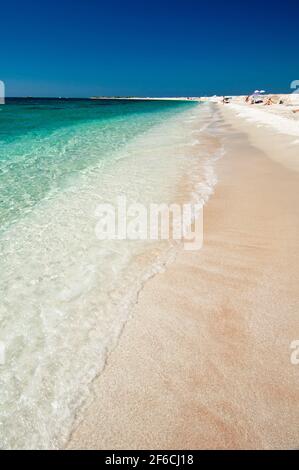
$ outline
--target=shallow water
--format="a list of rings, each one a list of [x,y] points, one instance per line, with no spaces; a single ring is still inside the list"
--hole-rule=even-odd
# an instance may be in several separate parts
[[[205,202],[211,193],[216,182],[214,163],[221,153],[215,113],[211,107],[194,103],[156,102],[94,102],[86,100],[29,100],[25,102],[13,102],[2,107],[0,113],[0,155],[1,233],[0,240],[1,274],[0,339],[6,346],[6,361],[0,368],[0,440],[2,448],[57,448],[66,441],[77,412],[90,397],[90,385],[103,368],[109,352],[115,345],[143,283],[168,263],[175,255],[178,245],[170,241],[156,242],[121,240],[98,240],[94,231],[97,223],[96,208],[99,203],[116,203],[118,195],[126,195],[128,202],[153,203],[170,203],[176,200],[178,187],[184,176],[191,182],[189,200]]]

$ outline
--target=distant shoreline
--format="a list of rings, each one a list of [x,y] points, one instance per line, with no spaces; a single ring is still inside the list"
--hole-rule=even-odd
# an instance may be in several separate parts
[[[134,97],[136,96],[129,97],[111,96],[113,97],[102,96],[96,97],[98,96],[93,96],[89,99],[96,100],[133,100],[140,101],[138,100],[145,101],[143,100],[152,101],[160,100],[191,101],[197,101],[201,98],[197,97]]]
[[[69,100],[111,100],[116,101],[114,100],[125,101],[199,101],[202,99],[199,97],[119,97],[113,97],[107,96],[99,97],[95,96],[87,97],[49,97],[27,96],[10,96],[5,98],[5,100],[62,100],[60,101]]]

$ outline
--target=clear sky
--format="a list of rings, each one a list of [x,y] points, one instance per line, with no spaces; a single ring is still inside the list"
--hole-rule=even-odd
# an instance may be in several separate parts
[[[93,95],[143,95],[162,96],[248,93],[258,87],[274,92],[288,92],[291,80],[299,79],[299,44],[298,40],[299,0],[267,1],[259,0],[228,1],[210,0],[63,0],[23,1],[7,0],[0,3],[0,36],[1,40],[0,79],[6,83],[6,96],[72,96],[81,97]]]

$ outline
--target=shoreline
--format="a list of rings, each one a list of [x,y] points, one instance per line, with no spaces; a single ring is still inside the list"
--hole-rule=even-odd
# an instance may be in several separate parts
[[[116,96],[117,97],[110,96],[112,97],[106,96],[92,96],[88,99],[95,100],[125,100],[131,101],[129,100],[136,101],[199,101],[199,98],[195,97],[134,97],[136,96],[128,97],[124,97]]]
[[[176,185],[184,171],[194,172],[193,146],[188,146],[188,154],[182,154],[181,148],[187,143],[196,141],[193,131],[193,121],[199,113],[198,103],[182,104],[169,107],[158,104],[154,113],[146,113],[147,103],[124,120],[122,107],[112,107],[111,114],[121,121],[116,127],[114,119],[105,121],[103,126],[93,122],[76,126],[71,131],[71,146],[64,128],[40,143],[43,153],[37,149],[39,138],[28,138],[29,155],[26,159],[27,170],[14,164],[14,159],[3,159],[3,171],[2,185],[7,196],[0,208],[3,221],[8,213],[6,229],[1,237],[0,249],[3,262],[1,277],[5,301],[2,307],[4,326],[0,340],[5,337],[9,346],[6,363],[1,369],[2,387],[1,400],[2,448],[57,448],[63,445],[69,434],[75,415],[89,397],[90,386],[104,367],[107,355],[114,347],[130,312],[130,308],[143,282],[164,263],[164,249],[170,245],[168,240],[148,245],[141,240],[133,243],[129,239],[98,241],[96,230],[98,220],[97,207],[100,202],[116,203],[120,192],[127,197],[128,206],[137,200],[145,205],[151,202],[171,202],[176,192]],[[21,211],[25,192],[32,189],[37,196],[32,205]],[[44,194],[37,189],[46,187],[49,180],[55,184],[54,169],[66,177]],[[75,161],[84,164],[75,172],[72,163],[73,155],[80,157]],[[8,157],[15,154],[14,139],[11,147],[7,146]],[[39,114],[35,109],[31,111],[38,121]],[[80,116],[80,105],[73,112]],[[12,113],[8,107],[3,111]],[[87,112],[84,106],[83,118]],[[20,378],[17,384],[14,377]]]
[[[196,448],[203,449],[247,449],[294,448],[298,446],[299,401],[296,391],[299,385],[298,370],[290,362],[290,344],[298,335],[298,323],[296,318],[299,306],[297,291],[299,276],[299,252],[298,245],[299,215],[297,205],[299,174],[272,160],[258,145],[254,147],[254,137],[250,134],[250,142],[244,133],[248,127],[243,120],[226,115],[224,123],[226,130],[236,126],[230,136],[230,152],[217,162],[216,170],[219,180],[214,193],[205,207],[204,215],[205,225],[203,250],[194,253],[180,252],[177,258],[164,272],[155,276],[146,283],[116,348],[109,356],[105,370],[94,385],[94,399],[74,428],[67,448],[104,449]],[[264,129],[265,139],[269,138],[268,130]]]

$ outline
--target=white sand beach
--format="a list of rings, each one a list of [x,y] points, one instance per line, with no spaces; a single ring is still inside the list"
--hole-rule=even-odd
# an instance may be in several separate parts
[[[299,450],[299,115],[298,32],[299,1],[287,0],[278,5],[257,1],[182,1],[164,0],[24,2],[18,1],[1,5],[0,147],[0,450],[36,450],[39,461],[44,451],[77,450],[63,453],[69,464],[123,465],[137,469],[148,465],[197,466],[214,459],[223,466],[226,460],[271,461],[272,453],[213,452],[220,450]]]
[[[204,246],[200,251],[192,252],[181,250],[176,259],[165,271],[153,277],[145,284],[117,346],[109,357],[104,370],[93,384],[94,399],[78,416],[67,449],[96,449],[290,449],[299,447],[299,366],[291,363],[291,342],[299,338],[299,297],[298,293],[299,273],[299,124],[298,117],[285,105],[261,106],[244,105],[244,99],[236,98],[228,105],[216,104],[221,115],[219,122],[227,144],[226,153],[216,164],[218,183],[204,210]],[[184,180],[179,191],[188,186],[188,180]]]

